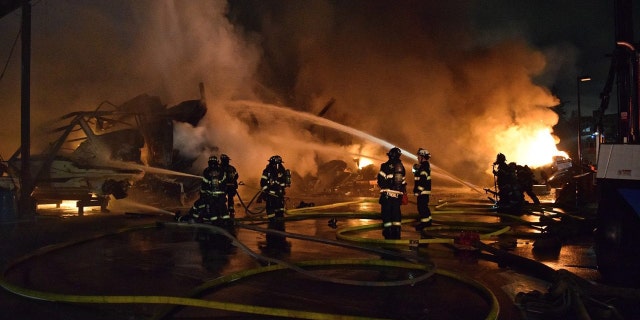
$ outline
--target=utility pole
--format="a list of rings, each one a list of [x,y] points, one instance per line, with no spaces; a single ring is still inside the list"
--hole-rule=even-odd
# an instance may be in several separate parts
[[[33,183],[31,175],[30,154],[30,80],[31,54],[31,5],[30,0],[22,0],[22,19],[21,30],[22,48],[21,59],[22,63],[21,72],[21,173],[20,194],[18,206],[19,215],[28,217],[35,214],[35,203],[32,199]]]

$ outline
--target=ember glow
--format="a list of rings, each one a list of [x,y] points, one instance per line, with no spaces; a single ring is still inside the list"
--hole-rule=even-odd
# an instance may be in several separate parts
[[[552,133],[550,128],[532,128],[524,126],[514,126],[508,128],[503,132],[499,133],[496,140],[504,142],[498,148],[507,158],[507,162],[515,162],[518,164],[527,165],[533,168],[550,164],[555,156],[569,157],[567,153],[563,151],[559,151],[556,146],[559,141]]]

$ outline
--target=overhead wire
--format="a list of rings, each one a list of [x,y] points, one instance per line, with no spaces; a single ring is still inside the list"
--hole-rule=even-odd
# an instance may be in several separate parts
[[[2,80],[3,79],[8,66],[12,56],[18,40],[20,37],[21,31],[22,31],[20,27],[19,29],[12,45],[9,52],[9,56],[7,58],[1,73],[0,74],[0,80]]]

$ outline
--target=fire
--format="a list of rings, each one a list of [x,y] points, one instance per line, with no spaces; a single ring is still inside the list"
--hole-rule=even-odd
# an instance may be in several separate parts
[[[358,159],[357,164],[359,169],[361,169],[371,164],[373,164],[373,160],[372,160],[368,158],[362,157]]]
[[[507,161],[529,166],[533,168],[543,166],[552,163],[555,156],[569,157],[567,153],[557,149],[558,138],[552,134],[551,128],[527,128],[519,126],[512,126],[498,135],[497,140],[503,143],[498,143],[498,151],[506,155]]]
[[[59,208],[61,210],[77,210],[77,201],[73,200],[60,200],[62,201],[58,204],[54,204],[56,203],[51,204],[47,203],[48,204],[38,204],[38,208],[49,209],[55,208]]]

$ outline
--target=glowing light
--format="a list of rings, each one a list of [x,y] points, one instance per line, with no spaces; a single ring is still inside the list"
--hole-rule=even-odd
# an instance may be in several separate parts
[[[554,136],[549,128],[528,128],[517,126],[512,126],[505,131],[499,134],[498,141],[502,141],[509,142],[498,146],[498,150],[506,155],[508,162],[514,162],[532,167],[540,167],[552,163],[555,156],[569,157],[567,153],[557,149],[558,138]]]
[[[69,210],[77,210],[77,201],[75,200],[61,200],[59,204],[55,203],[52,203],[38,204],[38,208],[46,209],[50,209]]]
[[[373,164],[373,160],[368,158],[360,158],[358,161],[358,168],[361,169],[369,165]]]
[[[60,204],[60,208],[67,209],[72,209],[77,210],[77,201],[75,200],[63,200]]]

